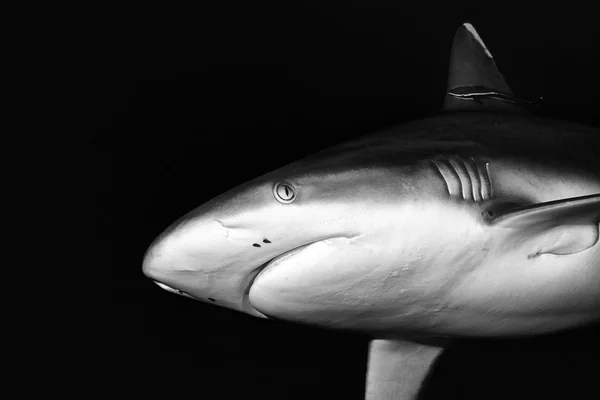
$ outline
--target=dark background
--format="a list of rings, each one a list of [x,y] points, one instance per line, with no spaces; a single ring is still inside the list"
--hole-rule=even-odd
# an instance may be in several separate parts
[[[450,47],[455,30],[465,19],[474,23],[514,91],[525,98],[545,97],[545,115],[598,125],[600,78],[598,9],[582,8],[572,2],[537,7],[524,4],[446,2],[445,6],[427,2],[366,1],[338,3],[242,2],[182,8],[172,6],[106,7],[29,9],[1,13],[2,53],[4,232],[3,271],[3,390],[13,398],[140,398],[154,395],[168,398],[363,399],[367,338],[258,319],[172,295],[158,288],[140,274],[143,254],[152,239],[177,217],[230,187],[335,143],[384,127],[437,112],[443,98]],[[510,342],[463,341],[442,356],[425,389],[424,398],[598,398],[596,367],[600,349],[597,326],[554,336]]]

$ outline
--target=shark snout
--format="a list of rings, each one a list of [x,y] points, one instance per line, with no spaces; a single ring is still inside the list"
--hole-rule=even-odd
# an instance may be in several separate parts
[[[226,230],[221,222],[212,220],[185,224],[167,230],[150,246],[143,259],[142,272],[164,290],[215,305],[232,309],[256,316],[265,317],[250,305],[248,298],[249,289],[255,277],[264,265],[267,259],[249,257],[246,253],[248,247],[259,256],[261,249],[244,240],[244,249],[239,242],[234,240],[232,232]]]

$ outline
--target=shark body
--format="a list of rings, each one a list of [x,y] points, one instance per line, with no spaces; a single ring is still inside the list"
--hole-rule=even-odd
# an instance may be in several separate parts
[[[148,249],[142,271],[164,289],[263,318],[283,319],[331,328],[360,331],[372,336],[367,377],[367,399],[409,399],[415,395],[430,365],[450,338],[528,335],[551,332],[596,321],[600,315],[600,253],[598,223],[600,216],[600,140],[596,129],[568,122],[548,120],[527,113],[527,103],[515,97],[496,67],[493,58],[472,25],[465,24],[456,32],[451,59],[447,95],[441,115],[401,125],[324,151],[243,184],[198,207],[168,228]]]

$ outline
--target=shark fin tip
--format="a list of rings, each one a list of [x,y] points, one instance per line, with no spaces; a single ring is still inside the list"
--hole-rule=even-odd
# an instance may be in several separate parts
[[[466,23],[463,23],[463,27],[468,31],[470,35],[478,44],[482,49],[487,57],[493,59],[493,57],[491,53],[472,24],[468,22],[464,22]]]

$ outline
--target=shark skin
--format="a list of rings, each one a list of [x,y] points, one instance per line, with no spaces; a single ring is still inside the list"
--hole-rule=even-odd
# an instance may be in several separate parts
[[[164,290],[259,317],[287,320],[334,329],[358,331],[371,336],[366,387],[366,399],[413,399],[435,359],[454,337],[508,337],[544,334],[591,323],[600,318],[600,248],[598,244],[600,212],[600,137],[597,129],[563,121],[545,119],[528,112],[529,103],[515,96],[497,68],[493,57],[471,24],[465,22],[456,33],[452,49],[446,98],[441,114],[397,126],[321,152],[229,190],[179,219],[150,245],[143,263],[143,272]]]

